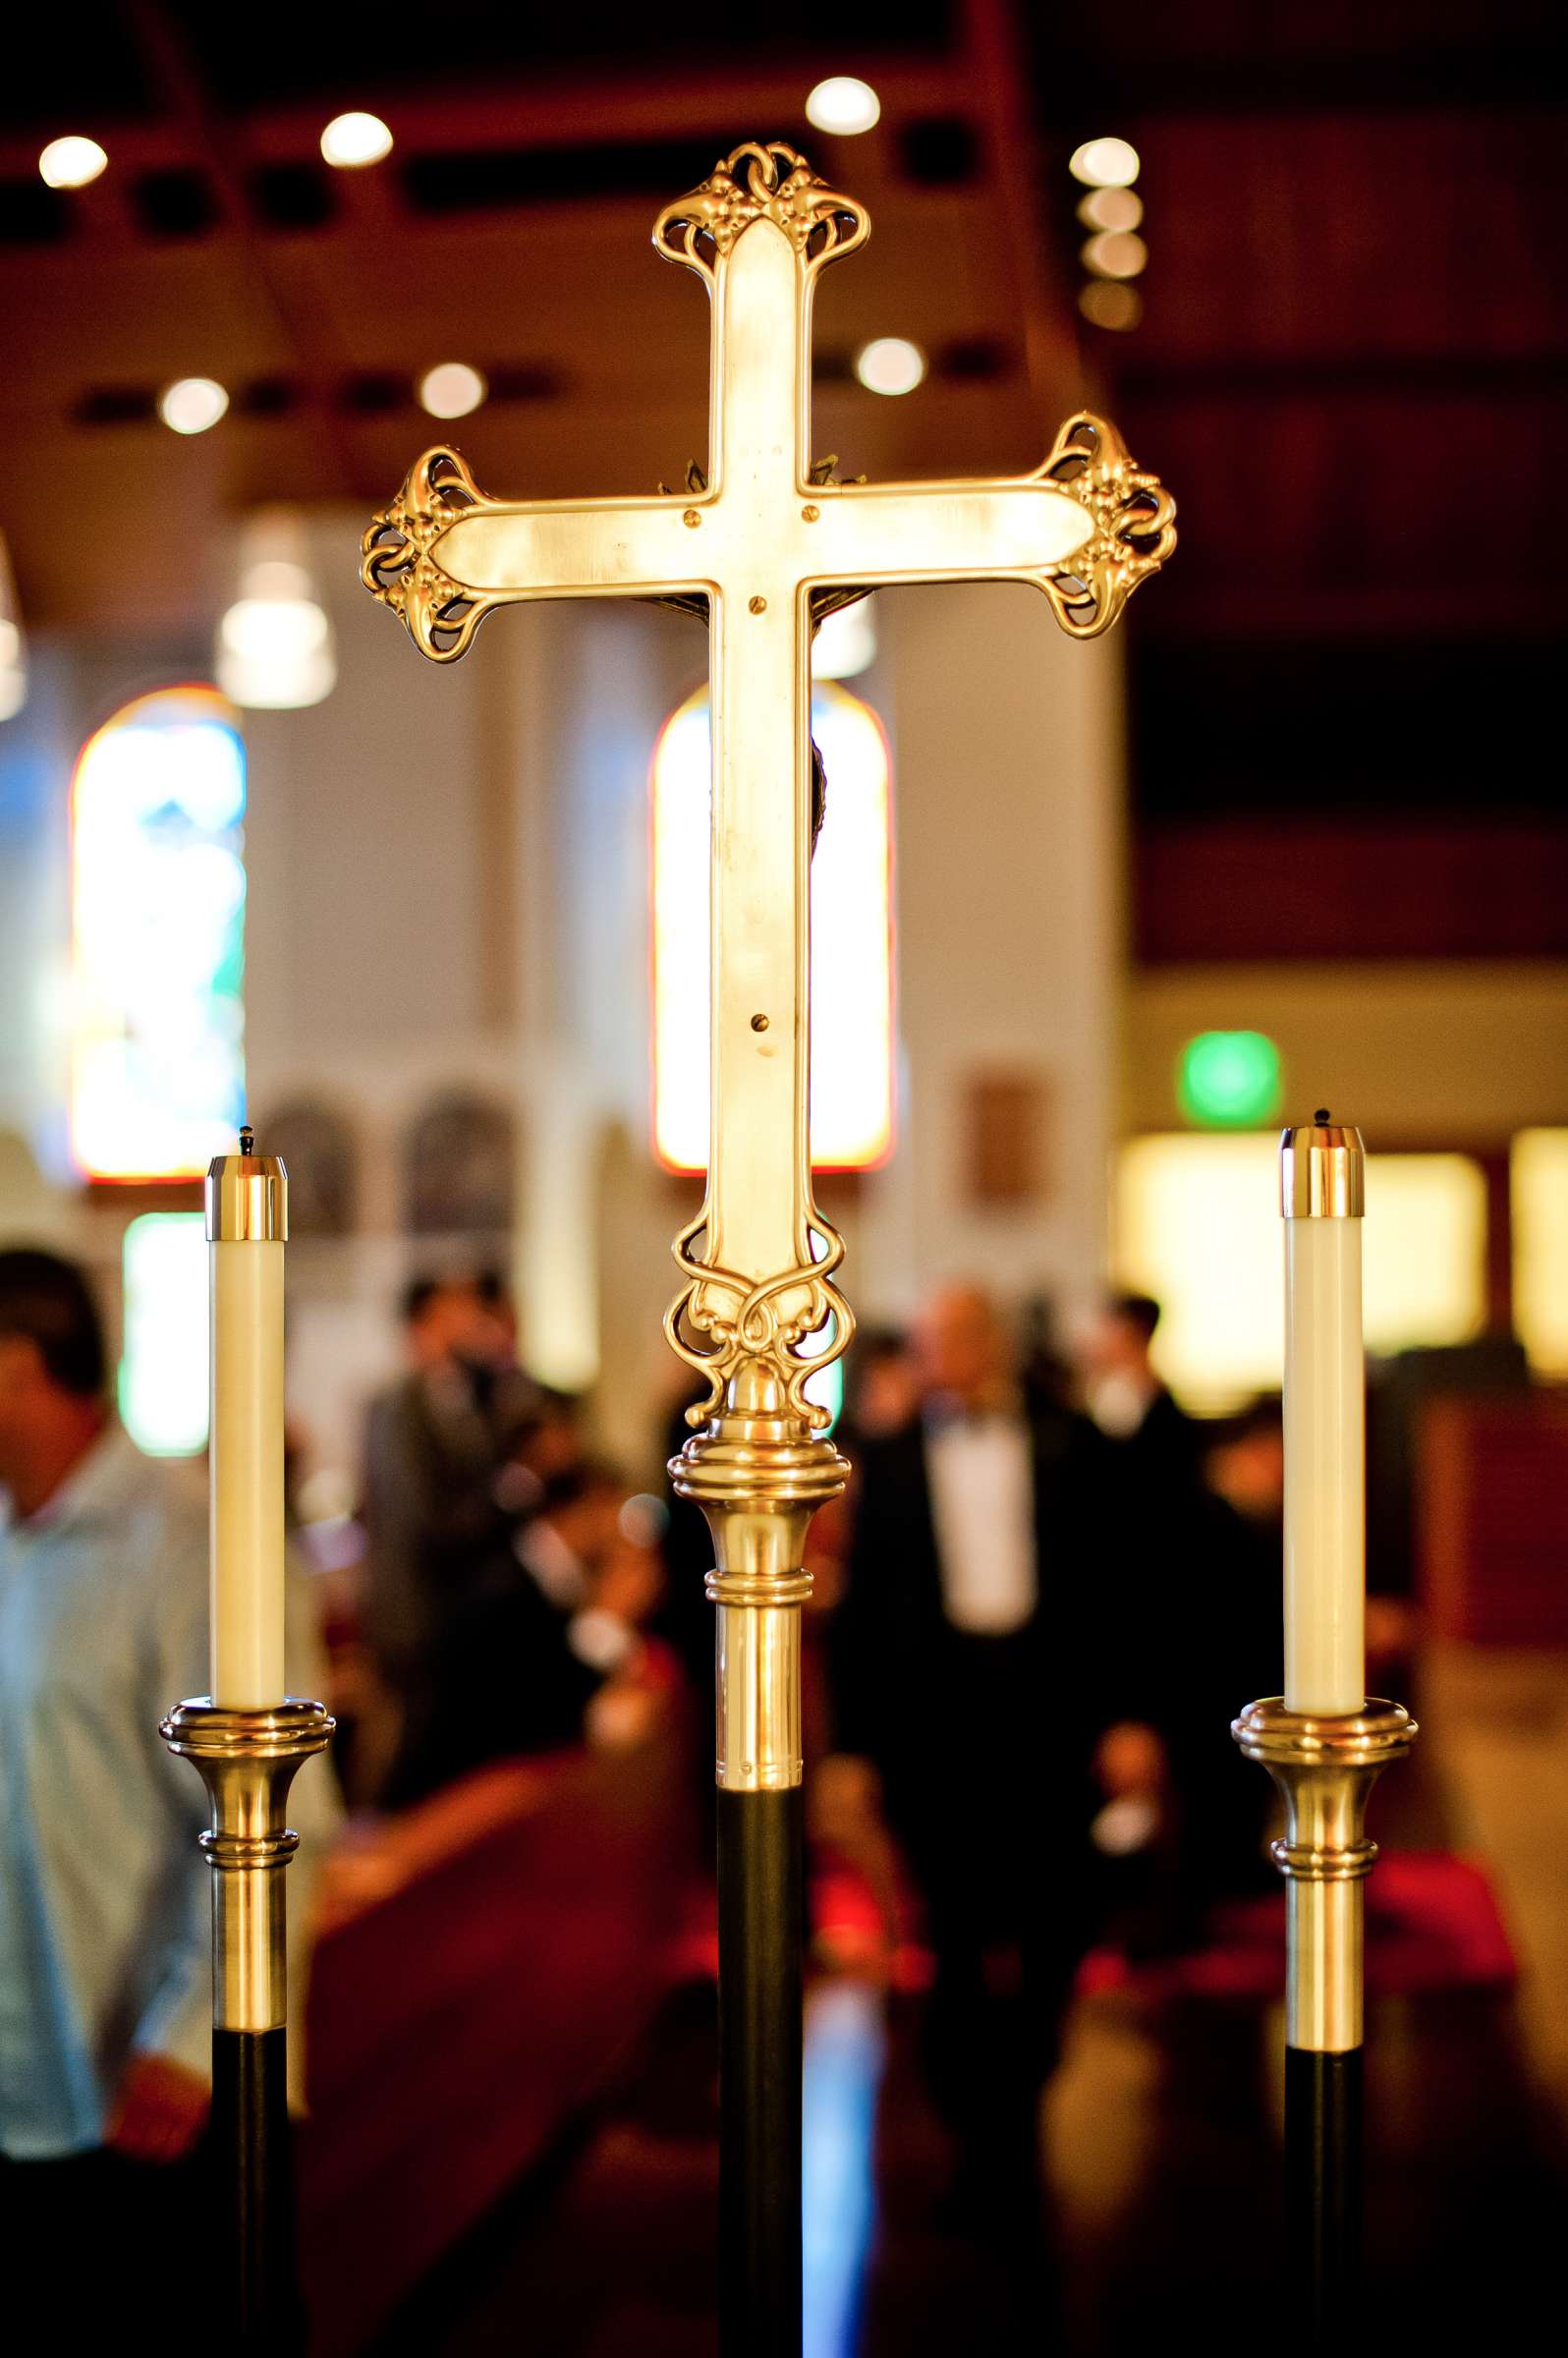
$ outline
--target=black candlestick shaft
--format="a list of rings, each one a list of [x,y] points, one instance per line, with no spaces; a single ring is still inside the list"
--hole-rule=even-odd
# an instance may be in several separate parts
[[[291,2130],[287,2104],[286,2032],[282,2028],[257,2032],[213,2029],[213,2138],[221,2291],[240,2351],[250,2358],[286,2348],[301,2330],[301,2305],[297,2279]]]
[[[720,2312],[722,2358],[800,2358],[802,2342],[802,2210],[803,1944],[802,1790],[718,1793],[721,2114]]]
[[[1287,2048],[1285,2103],[1288,2285],[1303,2307],[1303,2348],[1322,2349],[1328,2335],[1351,2331],[1359,2320],[1361,2292],[1363,2183],[1363,2050],[1326,2053]]]

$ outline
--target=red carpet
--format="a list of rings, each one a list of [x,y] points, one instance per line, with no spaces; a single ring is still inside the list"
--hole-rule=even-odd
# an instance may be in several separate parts
[[[1517,1962],[1488,1878],[1481,1866],[1448,1853],[1385,1853],[1368,1884],[1368,1991],[1373,1997],[1467,1990],[1509,1991],[1517,1980]],[[1267,2001],[1283,1993],[1285,1902],[1283,1888],[1276,1894],[1233,1904],[1217,1912],[1211,1942],[1182,1958],[1133,1966],[1115,1949],[1094,1950],[1086,1960],[1079,1983],[1082,1993],[1128,1988],[1149,1996],[1190,1994],[1224,1999]]]

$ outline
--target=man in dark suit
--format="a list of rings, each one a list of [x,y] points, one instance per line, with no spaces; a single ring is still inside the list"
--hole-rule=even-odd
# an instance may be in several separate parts
[[[1002,1323],[982,1291],[953,1287],[935,1298],[918,1329],[925,1407],[903,1431],[864,1444],[848,1586],[830,1637],[838,1746],[874,1785],[924,1902],[936,1974],[927,2016],[927,2058],[933,2094],[960,2146],[960,2188],[997,2221],[1037,2198],[1039,2094],[1055,2060],[1072,1980],[1091,1934],[1090,1823],[1097,1801],[1092,1762],[1098,1733],[1124,1712],[1097,1623],[1107,1511],[1103,1444],[1089,1422],[1062,1408],[1026,1415]]]
[[[1161,1509],[1173,1504],[1172,1491],[1185,1496],[1201,1479],[1202,1429],[1178,1404],[1152,1365],[1152,1344],[1162,1315],[1159,1303],[1147,1295],[1125,1292],[1110,1296],[1089,1333],[1083,1357],[1083,1390],[1087,1411],[1104,1435],[1116,1445],[1118,1468],[1147,1490],[1158,1493]]]

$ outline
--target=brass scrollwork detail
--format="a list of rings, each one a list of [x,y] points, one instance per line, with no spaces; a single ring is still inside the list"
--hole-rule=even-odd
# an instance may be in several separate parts
[[[373,517],[362,542],[361,580],[373,595],[399,615],[419,648],[433,660],[450,663],[466,652],[482,618],[505,598],[464,587],[443,571],[431,552],[436,541],[464,513],[489,505],[458,452],[439,446],[423,454],[411,471],[398,495],[385,511]]]
[[[1100,635],[1112,625],[1136,589],[1167,560],[1176,545],[1175,501],[1155,476],[1137,468],[1115,428],[1092,413],[1081,412],[1066,421],[1036,477],[1082,504],[1093,522],[1092,535],[1060,572],[1039,578],[1061,624],[1071,635],[1087,640]]]
[[[856,1323],[848,1303],[831,1278],[844,1260],[844,1240],[814,1209],[808,1214],[811,1231],[824,1245],[823,1257],[756,1283],[693,1256],[691,1247],[707,1226],[706,1207],[676,1237],[671,1252],[686,1281],[665,1315],[664,1331],[674,1352],[708,1381],[708,1396],[686,1412],[688,1424],[698,1428],[722,1403],[729,1381],[746,1360],[764,1361],[782,1384],[790,1411],[818,1431],[830,1422],[829,1410],[806,1398],[804,1387],[812,1376],[842,1356],[853,1338]],[[799,1355],[798,1345],[832,1319],[834,1333],[825,1349],[810,1359]],[[687,1340],[683,1324],[711,1339],[710,1349]]]
[[[746,142],[716,164],[712,176],[660,212],[653,228],[653,246],[665,258],[688,265],[712,281],[715,261],[729,252],[745,229],[759,218],[768,218],[783,230],[812,270],[861,247],[869,235],[869,215],[860,202],[829,188],[795,149],[781,141]]]

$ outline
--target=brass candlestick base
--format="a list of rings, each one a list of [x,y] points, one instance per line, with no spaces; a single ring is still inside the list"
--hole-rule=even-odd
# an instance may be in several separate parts
[[[1377,1856],[1377,1845],[1364,1835],[1366,1800],[1380,1769],[1407,1753],[1418,1732],[1413,1718],[1398,1705],[1371,1699],[1357,1714],[1314,1715],[1292,1712],[1277,1698],[1253,1703],[1232,1724],[1232,1733],[1245,1755],[1268,1769],[1286,1802],[1286,1835],[1271,1845],[1274,1861],[1288,1880],[1287,2047],[1321,2053],[1343,2053],[1361,2047],[1364,2033],[1364,1882]]]
[[[707,1595],[717,1607],[716,1777],[721,1790],[752,1792],[783,1790],[802,1783],[801,1610],[812,1588],[803,1560],[812,1513],[842,1491],[851,1469],[831,1441],[815,1434],[789,1406],[784,1383],[770,1364],[749,1359],[729,1382],[726,1405],[670,1465],[674,1488],[702,1509],[714,1544],[715,1567],[706,1580]]]
[[[280,2029],[286,2021],[284,1871],[298,1846],[299,1836],[284,1821],[289,1790],[300,1766],[328,1743],[336,1723],[320,1703],[291,1699],[269,1710],[226,1710],[203,1698],[182,1702],[159,1726],[170,1750],[193,1761],[208,1790],[212,1825],[199,1839],[215,1877],[213,1913],[214,2029],[254,2033]]]

